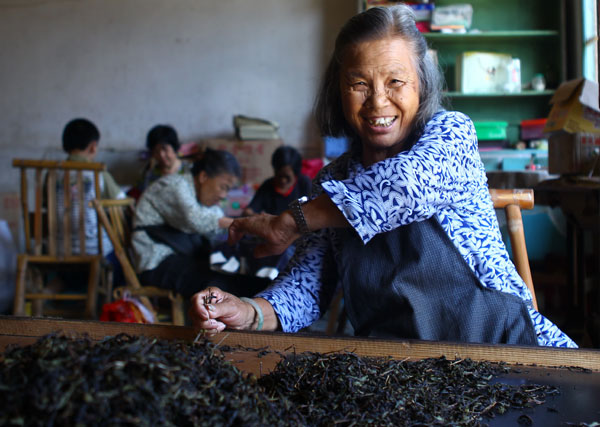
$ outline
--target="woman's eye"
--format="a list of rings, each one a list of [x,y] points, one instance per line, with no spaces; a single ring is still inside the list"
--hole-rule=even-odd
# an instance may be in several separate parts
[[[368,89],[366,83],[364,82],[356,82],[352,84],[352,88],[355,90],[360,91],[364,91]]]
[[[405,82],[401,80],[397,79],[392,79],[390,82],[390,87],[394,88],[399,87],[401,87]]]

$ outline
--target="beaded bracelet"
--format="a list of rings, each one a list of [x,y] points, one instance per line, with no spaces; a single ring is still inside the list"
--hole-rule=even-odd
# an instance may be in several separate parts
[[[255,317],[258,317],[257,326],[256,330],[259,331],[261,330],[263,326],[264,318],[262,310],[257,302],[250,298],[242,297],[241,296],[240,300],[248,303],[254,308],[256,315]]]

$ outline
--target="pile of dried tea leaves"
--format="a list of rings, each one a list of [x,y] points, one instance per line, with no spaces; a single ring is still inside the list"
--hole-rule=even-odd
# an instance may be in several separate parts
[[[240,371],[227,362],[210,341],[194,344],[120,335],[95,343],[87,338],[75,339],[50,335],[42,338],[32,346],[8,349],[0,363],[0,425],[53,426],[95,426],[134,425],[138,426],[245,425],[282,425],[285,419],[295,422],[294,413],[286,411],[286,405],[266,396],[252,379],[244,378]]]
[[[450,425],[473,426],[483,425],[485,419],[504,412],[508,409],[529,407],[542,403],[547,395],[558,392],[554,387],[532,385],[512,386],[495,381],[509,369],[496,364],[466,360],[429,359],[413,362],[381,358],[367,358],[348,353],[288,355],[280,361],[273,372],[258,379],[246,377],[226,360],[220,350],[208,341],[189,343],[120,335],[95,343],[89,338],[69,338],[59,335],[49,335],[30,346],[7,349],[0,361],[0,425],[78,426],[151,425],[261,426],[282,425],[330,426],[335,425]]]
[[[414,425],[475,426],[484,425],[483,419],[504,413],[510,408],[532,407],[543,403],[547,395],[558,393],[558,389],[552,386],[532,385],[513,386],[491,381],[496,377],[510,371],[506,366],[484,362],[475,362],[465,358],[452,361],[441,358],[409,362],[383,358],[366,358],[350,353],[315,354],[306,353],[299,355],[290,355],[280,362],[274,372],[259,379],[259,383],[276,397],[280,391],[292,400],[309,425]]]

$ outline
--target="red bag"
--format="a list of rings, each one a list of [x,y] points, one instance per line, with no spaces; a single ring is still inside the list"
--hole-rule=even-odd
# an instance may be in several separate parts
[[[125,322],[128,323],[153,323],[147,319],[136,303],[130,298],[123,298],[111,303],[104,304],[102,308],[102,312],[100,316],[101,321]]]

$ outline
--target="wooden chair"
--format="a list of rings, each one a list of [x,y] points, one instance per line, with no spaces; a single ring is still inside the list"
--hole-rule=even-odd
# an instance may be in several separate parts
[[[506,216],[509,237],[513,254],[513,261],[518,272],[532,294],[532,299],[533,307],[538,311],[538,306],[532,279],[525,240],[521,209],[531,210],[534,206],[534,193],[532,189],[490,189],[490,195],[495,209],[504,209]],[[345,320],[343,310],[343,293],[341,290],[336,293],[330,307],[330,313],[326,330],[326,334],[342,333]]]
[[[25,300],[33,300],[33,315],[42,315],[42,301],[47,300],[85,300],[85,316],[91,319],[96,318],[96,310],[98,287],[102,258],[102,238],[98,238],[95,253],[86,253],[86,237],[85,232],[86,206],[84,186],[87,179],[92,175],[95,194],[100,194],[100,172],[106,169],[101,163],[41,160],[13,159],[13,166],[20,168],[20,190],[25,238],[26,252],[17,256],[17,273],[14,304],[14,315],[25,315]],[[58,269],[68,264],[88,264],[89,272],[86,293],[52,293],[45,289],[40,275],[37,276],[35,292],[27,292],[26,287],[26,276],[32,266],[54,266]],[[29,191],[28,184],[30,175],[34,175],[34,213],[29,213]],[[57,193],[57,180],[63,178],[63,198],[64,212],[59,212]],[[79,248],[73,248],[73,230],[77,230],[77,244]],[[101,229],[99,223],[97,236],[101,236]],[[42,202],[44,195],[46,203]]]
[[[149,297],[169,298],[171,306],[171,320],[174,325],[184,325],[185,321],[182,296],[169,290],[151,286],[142,286],[132,265],[131,243],[131,231],[126,216],[126,209],[133,210],[135,199],[112,200],[106,199],[102,200],[96,199],[91,202],[97,213],[99,221],[111,240],[115,254],[121,265],[127,286],[115,288],[114,297],[118,299],[126,293],[137,297],[156,317],[157,313]]]
[[[538,311],[538,307],[529,262],[525,240],[523,223],[521,212],[522,209],[531,210],[534,206],[534,193],[533,189],[489,189],[490,193],[495,209],[504,209],[506,216],[508,232],[513,254],[513,262],[519,274],[532,294],[532,299],[533,307]]]

